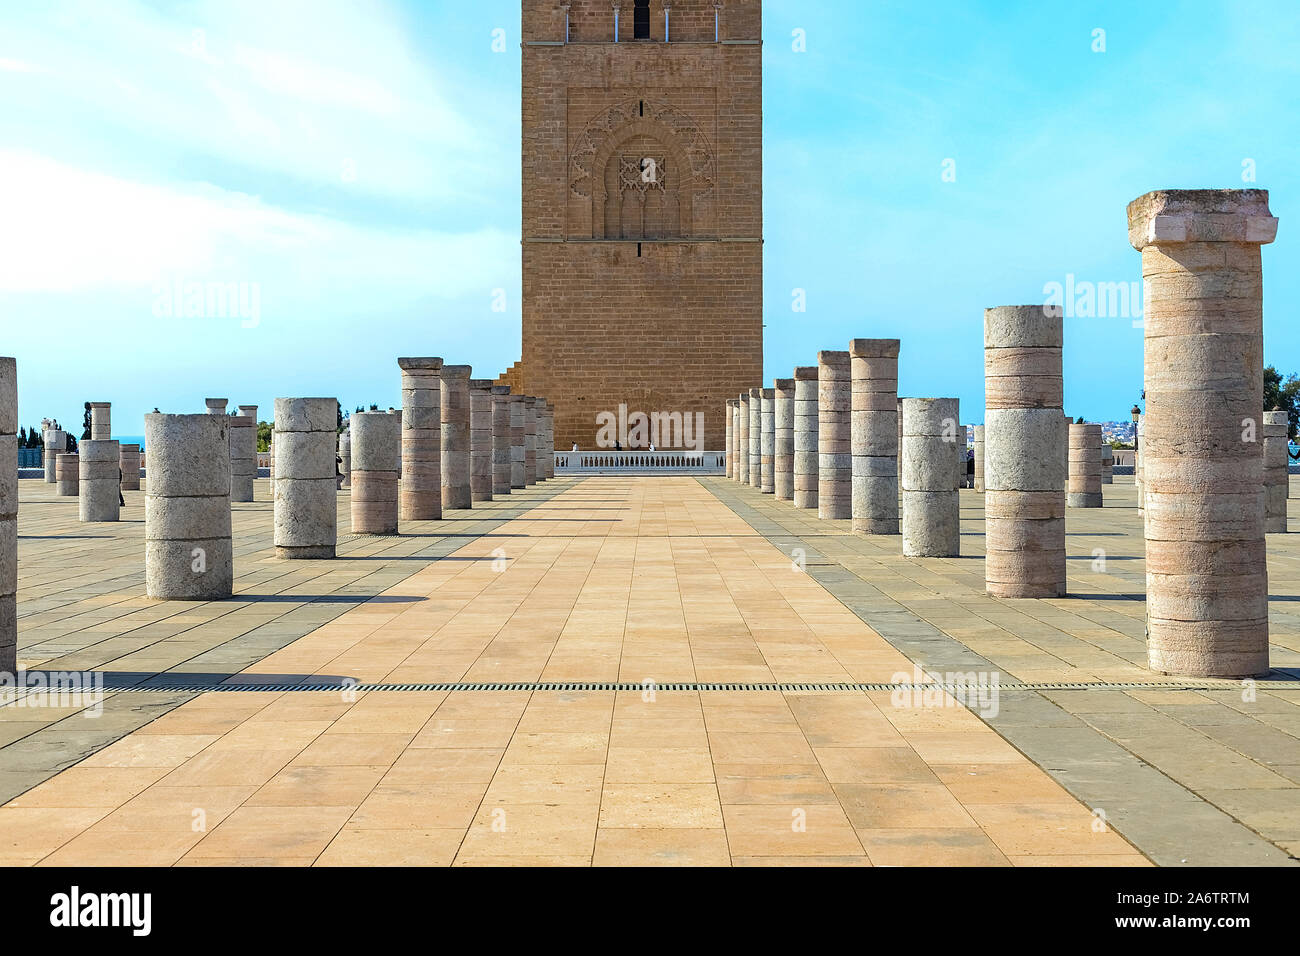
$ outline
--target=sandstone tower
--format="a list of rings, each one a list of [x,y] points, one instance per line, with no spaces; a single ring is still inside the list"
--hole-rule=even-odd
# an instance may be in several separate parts
[[[684,413],[704,413],[704,449],[722,450],[725,425],[721,413],[726,399],[762,381],[762,159],[761,0],[522,0],[522,361],[501,378],[518,392],[546,396],[555,403],[555,448],[595,448],[600,412]],[[681,445],[661,435],[658,448]]]

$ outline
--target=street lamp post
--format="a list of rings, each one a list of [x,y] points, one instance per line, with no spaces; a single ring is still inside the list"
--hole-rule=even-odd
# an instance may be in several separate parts
[[[1138,436],[1137,427],[1141,414],[1141,409],[1135,404],[1131,410],[1131,417],[1134,428],[1134,441],[1135,463],[1138,453]]]

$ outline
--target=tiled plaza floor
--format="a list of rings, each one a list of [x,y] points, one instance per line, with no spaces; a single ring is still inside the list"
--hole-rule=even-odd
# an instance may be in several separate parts
[[[143,598],[141,497],[130,492],[121,524],[78,525],[74,503],[39,481],[20,484],[20,662],[30,668],[93,668],[150,690],[113,692],[94,719],[69,710],[0,708],[0,864],[766,864],[1099,864],[1285,862],[1296,838],[1296,692],[1267,688],[1246,705],[1239,690],[1008,690],[988,722],[961,706],[912,706],[887,690],[550,690],[220,691],[167,690],[167,679],[301,684],[345,678],[388,684],[539,681],[889,683],[919,661],[938,671],[993,671],[1023,683],[1152,681],[1142,662],[1141,542],[1130,487],[1113,486],[1111,508],[1070,516],[1071,598],[1053,602],[1005,602],[984,598],[979,558],[904,562],[895,539],[865,539],[722,478],[562,478],[389,539],[341,536],[339,560],[285,563],[272,557],[266,482],[251,505],[235,505],[236,599],[192,605]],[[1299,633],[1284,595],[1300,592],[1289,538],[1270,537],[1270,566],[1279,596],[1274,663],[1295,668]],[[963,549],[979,554],[980,496],[963,491]],[[1108,570],[1094,570],[1094,548],[1105,547]]]

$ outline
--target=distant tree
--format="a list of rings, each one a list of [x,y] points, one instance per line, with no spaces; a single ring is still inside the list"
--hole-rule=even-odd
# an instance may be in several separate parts
[[[29,441],[27,431],[25,427],[21,427],[18,436],[18,448],[25,448],[29,447]]]
[[[336,401],[337,425],[336,429],[337,433],[341,433],[343,430],[344,415],[341,404]]]
[[[1297,437],[1297,430],[1300,425],[1300,376],[1294,373],[1285,378],[1271,365],[1264,369],[1263,411],[1278,409],[1288,412],[1288,437],[1293,440]]]
[[[258,421],[257,430],[257,451],[262,452],[269,451],[273,427],[273,422]]]
[[[1075,419],[1075,424],[1084,424],[1085,422],[1084,418],[1081,416]]]
[[[82,437],[81,435],[82,440],[89,440],[92,436],[92,420],[91,405],[87,400],[84,404],[83,426],[84,425]]]

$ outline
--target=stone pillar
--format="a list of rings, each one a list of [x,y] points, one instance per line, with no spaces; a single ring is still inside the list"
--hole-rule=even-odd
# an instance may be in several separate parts
[[[511,490],[526,488],[525,448],[526,432],[525,421],[526,417],[524,395],[508,395],[510,408],[510,444],[511,466]]]
[[[91,420],[91,440],[106,441],[111,439],[111,402],[90,402]]]
[[[730,441],[728,447],[728,455],[732,462],[730,477],[738,483],[740,479],[739,438],[740,434],[740,415],[738,399],[729,399],[727,403],[730,417],[731,427]]]
[[[1287,411],[1263,411],[1263,467],[1265,502],[1265,533],[1287,533],[1288,449],[1289,421]]]
[[[238,415],[229,417],[229,450],[231,465],[231,489],[230,496],[232,502],[250,502],[254,500],[254,481],[257,471],[257,429],[256,406],[240,406]]]
[[[1060,450],[1066,442],[1062,409],[1062,315],[1060,307],[1027,305],[992,308],[985,311],[985,365],[986,381],[985,462],[986,591],[993,596],[1009,598],[1057,597],[1066,594],[1065,518],[1065,480]]]
[[[1069,424],[1069,449],[1067,507],[1100,508],[1103,503],[1101,484],[1101,438],[1102,428],[1100,424]]]
[[[955,489],[961,489],[966,487],[968,438],[966,425],[956,424],[954,433],[955,455],[954,467],[955,473]]]
[[[224,398],[205,398],[205,404],[209,414],[220,415],[225,415],[228,399]]]
[[[152,413],[145,416],[145,443],[148,455],[148,479],[145,496],[145,565],[147,594],[150,598],[177,600],[217,600],[231,597],[233,584],[228,423],[224,415]],[[277,426],[281,416],[277,407]]]
[[[1151,669],[1176,675],[1230,678],[1265,674],[1269,668],[1267,585],[1264,521],[1263,446],[1247,426],[1260,420],[1263,398],[1262,285],[1261,245],[1274,241],[1278,222],[1269,211],[1267,190],[1155,190],[1128,205],[1129,242],[1141,252],[1145,289],[1144,354],[1146,412],[1141,446],[1145,508],[1148,656]]]
[[[471,461],[470,479],[471,497],[472,502],[492,500],[493,467],[492,458],[492,395],[493,379],[469,379],[470,412],[470,439]]]
[[[18,423],[16,359],[12,357],[0,357],[0,674],[15,675],[17,670],[17,624],[16,605],[17,571],[18,453],[17,442]]]
[[[351,415],[351,427],[355,429],[353,483],[351,498],[351,527],[354,534],[379,535],[394,535],[398,534],[399,494],[397,469],[401,453],[402,417],[394,412],[361,412]]]
[[[739,447],[737,461],[739,471],[738,480],[745,485],[750,483],[749,472],[750,453],[749,446],[750,406],[750,397],[748,391],[739,394],[738,403],[738,413],[739,417],[738,440]]]
[[[1142,468],[1143,460],[1144,417],[1143,415],[1135,426],[1134,480],[1136,493],[1137,510],[1140,516],[1144,514],[1144,503],[1143,472]]]
[[[139,443],[120,444],[119,457],[119,468],[121,472],[121,489],[126,490],[140,490],[141,448]]]
[[[851,396],[850,356],[848,351],[819,351],[818,356],[818,508],[820,519],[851,519],[852,513]]]
[[[524,449],[525,483],[529,485],[535,484],[537,480],[537,399],[532,396],[525,396],[523,401],[525,430],[524,435]]]
[[[725,402],[725,439],[726,443],[725,474],[728,478],[733,478],[734,458],[733,450],[734,426],[733,404],[735,400],[729,399]]]
[[[403,399],[401,463],[399,489],[399,516],[402,521],[440,520],[442,516],[441,390],[440,374],[444,361],[438,357],[400,357],[398,362],[401,373]]]
[[[748,412],[749,416],[748,431],[748,481],[750,486],[761,490],[762,480],[761,451],[762,424],[761,420],[762,388],[756,387],[749,390]]]
[[[760,491],[765,494],[773,494],[775,490],[774,475],[775,461],[775,390],[771,388],[760,389]]]
[[[274,431],[277,450],[277,473],[274,497],[274,541],[277,557],[289,559],[334,558],[336,552],[337,534],[337,488],[335,478],[335,442],[337,426],[337,401],[333,398],[276,398],[274,408]]]
[[[775,435],[774,444],[774,493],[778,500],[792,500],[794,496],[794,447],[795,379],[775,379],[774,420]]]
[[[542,472],[542,477],[548,480],[555,478],[554,416],[555,412],[555,405],[548,400],[543,400],[544,416],[544,434]]]
[[[56,492],[58,496],[78,497],[79,457],[77,453],[61,453],[56,456]]]
[[[269,469],[269,490],[274,500],[275,482],[275,453],[274,430],[274,423],[272,423],[272,434],[268,441]]]
[[[60,429],[46,429],[43,435],[44,446],[43,454],[46,483],[56,483],[56,456],[65,451],[67,446],[67,432]]]
[[[973,426],[974,485],[974,490],[980,493],[985,491],[984,467],[985,445],[985,435],[984,426]]]
[[[340,460],[339,467],[342,477],[340,488],[351,488],[351,471],[352,447],[350,417],[348,423],[338,437],[338,456]],[[399,467],[400,465],[400,448],[399,450]]]
[[[1114,455],[1112,446],[1103,439],[1101,450],[1101,484],[1113,484],[1113,479]]]
[[[119,520],[120,466],[120,447],[117,441],[88,439],[80,443],[78,457],[78,474],[79,520],[83,522],[106,522]]]
[[[494,496],[502,496],[511,494],[511,478],[510,413],[509,386],[494,384],[491,390],[492,404],[492,490]]]
[[[958,413],[957,400],[952,398],[909,398],[903,400],[903,440],[901,455],[902,516],[901,520],[902,554],[908,557],[952,557],[960,554],[959,498],[952,481],[952,427]]]
[[[441,376],[441,452],[442,460],[441,493],[443,510],[472,508],[470,480],[471,467],[469,379],[473,369],[467,365],[443,365]]]
[[[794,505],[799,508],[815,510],[818,506],[819,459],[818,452],[819,430],[818,395],[818,366],[794,367],[793,373],[795,384],[794,435]]]
[[[850,343],[852,490],[852,531],[862,534],[899,534],[898,426],[897,374],[900,339],[852,339]]]

